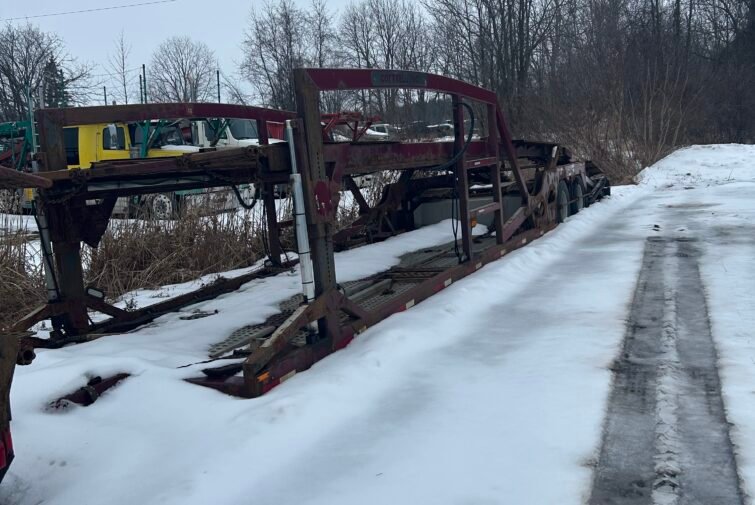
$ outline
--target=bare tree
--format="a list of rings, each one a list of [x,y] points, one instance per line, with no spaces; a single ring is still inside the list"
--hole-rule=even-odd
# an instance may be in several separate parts
[[[309,11],[307,15],[307,22],[309,26],[309,30],[307,35],[308,39],[311,43],[311,55],[306,59],[310,60],[312,65],[321,68],[339,65],[343,57],[342,53],[337,47],[337,36],[334,30],[333,21],[334,17],[332,12],[328,10],[325,0],[312,0]]]
[[[267,1],[260,10],[252,10],[249,24],[243,44],[244,58],[239,69],[256,91],[257,97],[266,105],[278,108],[291,110],[295,108],[295,94],[292,78],[292,69],[306,65],[307,59],[306,54],[308,42],[307,15],[295,5],[292,0],[279,0],[274,3]]]
[[[263,103],[284,108],[295,107],[290,71],[297,66],[342,66],[430,71],[462,79],[495,90],[516,134],[570,144],[579,155],[595,159],[621,180],[680,145],[691,142],[755,140],[755,95],[750,91],[755,74],[755,1],[747,0],[424,0],[422,9],[409,0],[353,0],[337,17],[326,9],[324,0],[316,0],[306,9],[290,0],[275,0],[252,12],[242,71]],[[442,115],[445,99],[416,91],[383,90],[345,92],[332,104],[324,93],[321,107],[332,110],[350,106],[393,122]]]
[[[130,95],[129,90],[133,82],[132,70],[129,66],[129,58],[131,51],[131,46],[125,39],[124,31],[122,30],[119,36],[115,41],[115,52],[108,57],[108,68],[112,75],[111,75],[114,86],[118,91],[117,97],[121,100],[123,104],[128,104]]]
[[[0,121],[20,120],[28,117],[29,94],[33,103],[39,95],[39,90],[44,84],[45,78],[54,78],[54,82],[48,84],[55,87],[54,95],[65,98],[66,105],[74,105],[88,103],[92,96],[91,69],[90,65],[82,65],[68,55],[61,40],[54,34],[45,32],[30,24],[22,25],[13,25],[9,24],[0,30]],[[54,62],[55,70],[54,75],[50,74],[51,62]]]
[[[152,55],[147,78],[150,99],[159,102],[195,102],[210,101],[215,95],[215,72],[218,67],[214,52],[203,42],[193,40],[187,36],[176,36],[168,39],[161,44]]]
[[[245,105],[250,103],[251,99],[247,93],[241,87],[240,83],[243,79],[239,79],[238,76],[231,77],[221,71],[221,82],[224,93],[224,102]]]
[[[346,8],[340,22],[341,44],[346,53],[344,60],[352,66],[368,68],[400,69],[429,71],[434,65],[431,56],[435,47],[428,24],[421,10],[416,4],[403,0],[364,0],[359,3],[351,4]],[[402,93],[395,90],[374,91],[359,93],[361,106],[366,112],[378,114],[395,121],[404,102],[417,93]]]

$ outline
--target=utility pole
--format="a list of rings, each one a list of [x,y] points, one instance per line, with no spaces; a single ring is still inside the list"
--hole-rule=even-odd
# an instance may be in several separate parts
[[[220,81],[220,74],[219,69],[216,70],[217,90],[217,97],[218,103],[221,103]]]
[[[140,73],[139,77],[139,81],[140,99],[140,103],[144,104],[143,85],[142,75]]]
[[[142,63],[142,75],[144,91],[144,103],[146,104],[148,101],[147,87],[146,70],[146,65]]]
[[[104,104],[107,105],[108,105],[107,91],[106,86],[103,86],[104,100]]]

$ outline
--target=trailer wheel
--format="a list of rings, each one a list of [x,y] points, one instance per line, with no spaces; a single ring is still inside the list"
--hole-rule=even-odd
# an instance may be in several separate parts
[[[577,213],[585,207],[586,201],[584,197],[584,189],[582,180],[580,178],[576,178],[572,185],[571,200],[572,200],[570,214],[573,215]]]
[[[563,180],[558,183],[557,196],[556,215],[558,223],[562,223],[570,214],[570,203],[569,190],[567,184]]]

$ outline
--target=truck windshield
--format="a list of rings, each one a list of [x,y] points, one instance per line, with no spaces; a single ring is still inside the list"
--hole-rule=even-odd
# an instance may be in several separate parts
[[[256,122],[248,119],[230,119],[228,127],[233,137],[238,140],[247,139],[254,139],[258,138]]]

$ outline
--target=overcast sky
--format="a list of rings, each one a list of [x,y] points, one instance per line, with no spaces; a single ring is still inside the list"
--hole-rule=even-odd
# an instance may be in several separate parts
[[[45,30],[57,33],[64,41],[69,53],[83,62],[88,62],[96,65],[95,74],[107,73],[107,57],[114,52],[114,42],[122,29],[132,48],[130,58],[131,66],[138,67],[143,63],[147,63],[154,48],[166,38],[176,35],[186,35],[206,43],[215,51],[223,71],[228,74],[234,73],[241,58],[240,46],[252,6],[263,5],[261,0],[176,0],[170,3],[140,6],[104,11],[34,18],[28,20]],[[5,23],[7,19],[139,3],[151,0],[34,0],[22,1],[0,0],[0,23]],[[349,0],[328,0],[328,7],[333,12],[349,3]],[[293,0],[306,8],[310,0]],[[11,23],[26,23],[22,18]]]

